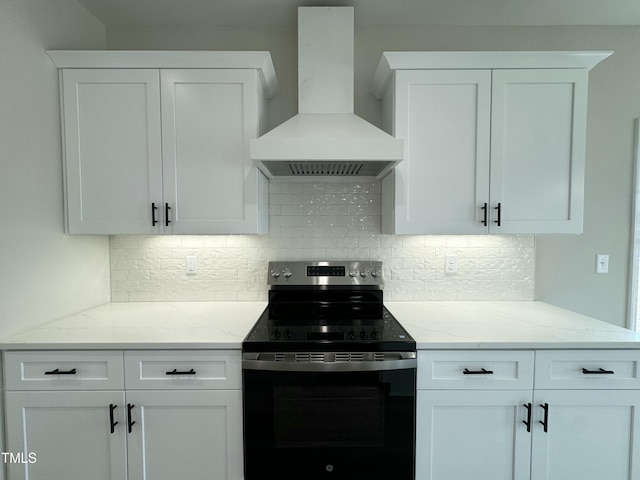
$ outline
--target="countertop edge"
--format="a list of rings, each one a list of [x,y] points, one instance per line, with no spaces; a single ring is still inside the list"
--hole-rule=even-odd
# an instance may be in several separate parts
[[[49,342],[0,343],[0,350],[5,351],[30,351],[34,350],[43,351],[70,350],[177,350],[241,350],[243,342],[238,342],[128,342],[99,342],[93,343]]]
[[[11,337],[0,339],[0,349],[7,351],[53,350],[240,350],[244,339],[266,306],[265,302],[127,302],[105,304],[49,322]],[[539,301],[444,302],[385,302],[386,306],[415,340],[418,350],[495,350],[640,349],[640,334],[635,332]]]
[[[609,350],[632,349],[640,349],[640,343],[636,342],[614,341],[604,342],[538,342],[524,343],[507,342],[465,343],[461,342],[451,343],[433,342],[435,343],[421,342],[417,342],[417,350],[520,350]]]

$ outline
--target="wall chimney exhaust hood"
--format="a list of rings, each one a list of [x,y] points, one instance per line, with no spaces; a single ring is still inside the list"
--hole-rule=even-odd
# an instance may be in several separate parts
[[[270,178],[278,176],[375,176],[379,178],[385,175],[404,157],[403,141],[395,138],[354,114],[354,7],[298,7],[298,114],[259,138],[251,140],[250,146],[251,158],[261,171]]]

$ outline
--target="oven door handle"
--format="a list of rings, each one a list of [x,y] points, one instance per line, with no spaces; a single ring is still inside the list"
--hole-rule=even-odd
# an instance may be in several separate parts
[[[325,354],[321,360],[318,356],[309,360],[304,356],[300,359],[300,354],[287,354],[279,356],[275,354],[247,353],[243,354],[242,368],[248,370],[277,371],[312,372],[352,372],[396,370],[417,368],[416,352],[395,352],[391,353],[385,352],[384,360],[374,359],[354,360],[335,360],[336,354]]]

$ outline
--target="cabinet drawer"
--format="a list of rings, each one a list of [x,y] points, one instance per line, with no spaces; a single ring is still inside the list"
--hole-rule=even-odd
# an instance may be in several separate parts
[[[418,372],[417,389],[533,389],[533,377],[534,353],[530,351],[419,351],[418,356]]]
[[[535,389],[640,389],[639,371],[640,355],[640,350],[551,350],[549,351],[538,351],[536,355]]]
[[[195,350],[177,351],[171,350],[157,351],[125,351],[125,384],[128,389],[241,389],[241,352],[234,350]]]
[[[100,390],[123,389],[124,385],[123,356],[121,351],[27,351],[23,352],[5,352],[5,384],[7,390]]]

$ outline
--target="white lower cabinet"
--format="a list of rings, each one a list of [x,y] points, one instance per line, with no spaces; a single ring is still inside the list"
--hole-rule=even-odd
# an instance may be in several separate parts
[[[631,390],[624,391],[588,390],[536,391],[534,398],[534,405],[538,411],[534,423],[531,480],[636,480],[640,478],[640,423],[638,416],[640,409],[640,392]],[[547,408],[547,417],[545,423],[543,406]],[[545,431],[541,421],[548,426]]]
[[[121,480],[126,478],[127,471],[126,464],[127,455],[126,436],[124,432],[124,391],[8,391],[6,396],[7,451],[15,456],[15,461],[8,461],[8,478],[12,480],[66,480],[70,479]],[[118,422],[112,434],[109,418],[111,405],[115,406],[114,415]]]
[[[416,480],[456,480],[460,479],[523,480],[529,479],[530,467],[531,435],[523,421],[529,422],[528,408],[532,400],[534,355],[533,351],[420,351],[418,355],[416,451]]]
[[[198,480],[241,480],[243,476],[242,447],[242,424],[239,351],[200,351],[113,352],[80,352],[5,352],[7,379],[6,406],[7,450],[19,461],[8,463],[9,480],[172,480],[179,478]],[[110,389],[100,390],[100,385],[109,385]]]
[[[639,411],[640,405],[639,376],[640,352],[628,350],[557,350],[536,352],[480,351],[457,351],[419,352],[416,443],[416,480],[462,480],[471,478],[501,480],[640,480],[640,430]]]
[[[496,391],[430,391],[424,390],[417,393],[417,431],[416,480],[453,480],[460,479],[523,480],[529,478],[531,437],[521,420],[526,418],[524,405],[530,401],[531,392],[506,390]]]
[[[135,422],[127,439],[129,456],[128,466],[129,480],[173,480],[181,478],[196,480],[222,480],[243,478],[242,447],[241,390],[197,390],[177,391],[139,391],[127,392],[127,406],[131,405],[131,421]]]
[[[534,410],[532,446],[531,480],[640,480],[640,350],[550,350],[536,352],[535,390],[533,406]]]

